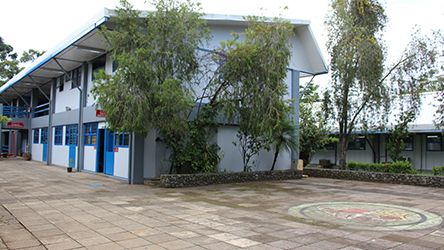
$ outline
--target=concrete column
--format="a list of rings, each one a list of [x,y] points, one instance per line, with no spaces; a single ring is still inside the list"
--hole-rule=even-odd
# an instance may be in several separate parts
[[[2,153],[2,144],[3,146],[2,141],[3,130],[3,126],[1,123],[0,126],[0,153]],[[3,105],[4,104],[0,103],[0,116],[4,115],[3,114]]]
[[[38,106],[38,97],[39,91],[37,88],[33,88],[31,94],[31,100],[30,104],[31,106],[30,108],[29,121],[28,139],[28,143],[26,146],[25,153],[27,149],[32,155],[32,145],[31,145],[33,142],[32,130],[33,130],[32,124],[32,120],[34,116],[34,107]]]
[[[299,89],[299,85],[300,71],[295,70],[291,68],[291,85],[292,83],[291,92],[291,99],[295,99],[292,104],[295,112],[295,114],[291,116],[291,118],[296,126],[297,128],[296,135],[297,133],[297,137],[299,140],[299,106],[300,100]],[[299,159],[299,147],[297,151],[298,152],[292,152],[291,155],[291,159]]]
[[[49,106],[49,111],[48,136],[48,140],[47,161],[47,165],[51,165],[52,163],[53,140],[53,116],[55,109],[55,97],[57,82],[57,78],[52,78]]]
[[[144,138],[134,133],[132,133],[130,138],[130,142],[129,151],[130,149],[129,165],[128,184],[143,184],[144,180]]]
[[[77,158],[77,172],[79,172],[83,170],[84,164],[84,137],[83,116],[83,112],[85,104],[87,88],[86,89],[88,77],[88,65],[85,61],[82,65],[82,71],[81,84],[78,89],[80,91],[79,96],[79,111],[78,134],[78,138],[77,151],[78,149]]]

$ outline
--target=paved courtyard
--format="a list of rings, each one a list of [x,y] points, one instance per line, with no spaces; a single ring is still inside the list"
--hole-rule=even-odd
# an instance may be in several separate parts
[[[313,178],[298,180],[232,184],[176,189],[162,189],[154,182],[148,182],[144,185],[127,185],[122,181],[99,174],[85,173],[67,173],[65,168],[9,158],[0,160],[0,249],[219,249],[444,249],[444,232],[442,220],[444,213],[444,189]]]

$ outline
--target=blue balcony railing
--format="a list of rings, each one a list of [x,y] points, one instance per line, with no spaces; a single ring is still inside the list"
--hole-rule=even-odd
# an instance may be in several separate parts
[[[44,116],[49,114],[49,103],[46,103],[35,107],[34,110],[34,118],[37,117]]]
[[[3,107],[3,115],[8,117],[11,118],[28,118],[29,116],[28,109],[24,107],[23,107],[4,106]]]

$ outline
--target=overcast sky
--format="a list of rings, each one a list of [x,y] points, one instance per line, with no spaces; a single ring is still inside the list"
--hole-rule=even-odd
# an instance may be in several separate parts
[[[14,50],[20,54],[27,49],[49,50],[105,7],[114,8],[120,2],[116,0],[78,0],[74,1],[56,0],[0,0],[0,35],[6,43],[14,47]],[[329,59],[325,49],[326,34],[324,28],[325,17],[328,13],[330,0],[257,0],[253,1],[239,0],[226,0],[222,1],[210,0],[201,0],[204,12],[214,14],[256,15],[275,16],[282,12],[286,18],[310,20],[313,32],[326,61]],[[415,25],[419,25],[424,33],[433,30],[444,29],[444,0],[387,0],[384,4],[389,21],[384,38],[389,48],[389,58],[398,58],[409,39],[409,34]],[[144,4],[144,0],[132,0],[136,8],[146,10],[151,8],[149,4]],[[282,10],[283,6],[288,6],[288,10]]]

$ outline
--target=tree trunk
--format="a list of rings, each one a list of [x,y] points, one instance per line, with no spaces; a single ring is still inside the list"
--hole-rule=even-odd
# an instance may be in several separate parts
[[[344,170],[345,170],[346,161],[346,157],[348,145],[348,138],[347,134],[344,134],[340,136],[342,137],[340,140],[339,162],[339,169]]]
[[[275,166],[276,161],[279,153],[279,149],[276,149],[276,151],[274,155],[274,159],[272,165],[272,167],[270,171],[273,171]]]

